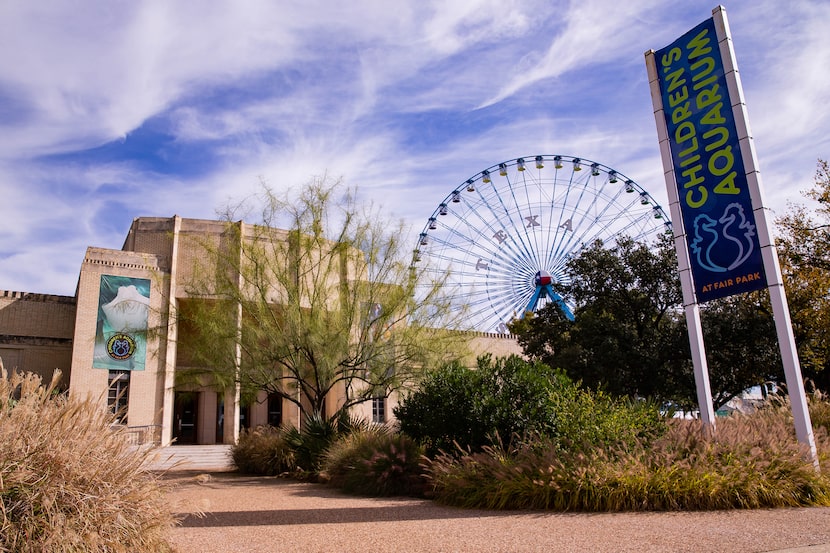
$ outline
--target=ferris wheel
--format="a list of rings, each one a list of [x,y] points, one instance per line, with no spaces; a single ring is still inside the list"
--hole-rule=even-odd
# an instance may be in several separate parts
[[[455,312],[463,311],[464,328],[491,333],[508,333],[507,323],[529,311],[535,311],[551,302],[558,305],[566,317],[573,318],[572,305],[554,291],[553,284],[570,282],[566,264],[569,258],[596,241],[612,244],[619,235],[650,242],[672,228],[666,213],[644,189],[621,173],[597,162],[564,155],[535,155],[498,163],[472,176],[447,195],[430,216],[419,236],[412,263],[424,272],[428,283],[443,280],[442,292]]]

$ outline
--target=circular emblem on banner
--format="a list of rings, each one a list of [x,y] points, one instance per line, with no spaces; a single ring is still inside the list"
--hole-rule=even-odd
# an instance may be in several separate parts
[[[133,337],[127,334],[121,333],[116,333],[107,340],[107,352],[110,357],[117,360],[124,360],[132,357],[136,349],[136,343]]]

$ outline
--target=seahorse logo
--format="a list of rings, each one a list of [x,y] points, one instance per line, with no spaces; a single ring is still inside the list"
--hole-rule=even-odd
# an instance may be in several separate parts
[[[705,214],[698,215],[693,222],[694,239],[691,244],[691,254],[696,257],[698,265],[711,272],[724,272],[732,270],[744,263],[753,253],[755,246],[755,226],[747,218],[742,205],[738,203],[733,203],[726,206],[722,215],[716,220]]]
[[[137,347],[135,340],[131,335],[124,333],[116,333],[111,336],[107,342],[107,352],[110,357],[116,360],[126,360],[133,356]]]

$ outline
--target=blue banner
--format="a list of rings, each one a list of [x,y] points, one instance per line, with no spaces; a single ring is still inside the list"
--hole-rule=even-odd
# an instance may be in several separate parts
[[[698,303],[766,287],[766,280],[745,171],[713,18],[705,21],[666,47],[656,52],[655,58],[672,158],[696,295]]]

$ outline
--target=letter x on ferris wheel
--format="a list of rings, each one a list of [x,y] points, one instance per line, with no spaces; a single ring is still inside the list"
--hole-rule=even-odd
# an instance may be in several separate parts
[[[569,283],[566,262],[581,250],[597,241],[612,245],[620,235],[639,241],[651,242],[672,227],[665,212],[644,189],[621,173],[597,162],[564,155],[536,155],[502,162],[477,173],[448,194],[433,212],[420,234],[413,258],[413,265],[425,273],[427,283],[447,279],[441,290],[455,311],[462,311],[466,329],[495,333],[508,333],[507,323],[552,302],[557,303],[567,318],[573,318],[572,306],[567,298],[560,297],[553,288],[554,282]]]

